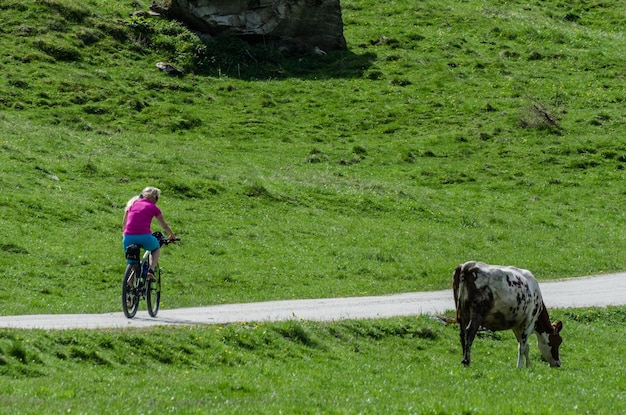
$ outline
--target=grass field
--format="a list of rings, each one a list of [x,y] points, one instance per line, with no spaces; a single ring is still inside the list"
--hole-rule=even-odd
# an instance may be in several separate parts
[[[164,190],[159,204],[183,243],[165,248],[163,308],[282,299],[372,295],[448,288],[455,265],[470,259],[527,267],[541,280],[624,270],[624,209],[626,41],[624,37],[626,2],[558,1],[342,1],[348,51],[284,58],[266,47],[223,38],[206,44],[177,22],[129,17],[134,3],[97,0],[0,0],[0,202],[0,314],[120,312],[120,281],[124,267],[120,230],[124,203],[148,184]],[[250,325],[238,326],[106,332],[2,331],[0,366],[6,411],[65,412],[74,403],[76,412],[120,412],[139,401],[148,413],[151,400],[132,391],[133,404],[127,404],[125,385],[134,380],[158,397],[159,407],[178,413],[226,412],[355,413],[611,413],[623,399],[624,383],[615,370],[624,364],[613,352],[624,325],[622,309],[590,311],[599,317],[576,321],[586,310],[559,311],[565,320],[564,368],[552,372],[537,361],[531,371],[514,371],[515,344],[508,332],[501,342],[489,338],[476,350],[476,367],[462,371],[455,329],[418,319],[319,324],[296,322],[266,326],[267,337]],[[290,330],[319,339],[320,349],[281,339]],[[156,70],[156,61],[172,61],[186,73],[177,79]],[[434,340],[394,332],[399,325],[411,333],[432,330]],[[254,332],[255,347],[231,339]],[[189,358],[162,362],[165,349]],[[391,331],[374,342],[369,330]],[[188,336],[209,337],[210,343],[193,343]],[[212,359],[228,357],[227,349],[237,358],[219,364]],[[154,373],[134,375],[144,363]],[[138,363],[124,361],[133,349]],[[489,394],[468,396],[477,387]],[[275,348],[280,359],[268,359]],[[518,391],[512,399],[503,391]]]
[[[124,266],[120,246],[121,212],[126,201],[148,184],[163,188],[162,208],[184,243],[165,252],[167,294],[165,308],[273,299],[368,295],[447,288],[455,265],[470,259],[530,268],[540,279],[587,275],[624,269],[623,169],[626,162],[624,132],[624,38],[619,23],[624,12],[623,1],[606,7],[546,2],[533,6],[523,2],[484,4],[472,2],[343,2],[347,52],[331,52],[325,57],[281,58],[263,48],[222,40],[205,47],[180,25],[158,19],[130,19],[131,4],[108,7],[101,1],[42,0],[31,3],[4,1],[0,65],[7,76],[0,85],[2,134],[0,138],[2,229],[0,260],[7,285],[0,293],[0,314],[118,311],[117,287]],[[172,60],[188,73],[182,78],[171,78],[154,68],[158,60]],[[384,24],[373,24],[384,15]]]
[[[625,333],[626,313],[621,308],[562,311],[554,315],[566,321],[567,332],[561,353],[564,365],[556,370],[541,362],[535,343],[531,347],[532,368],[515,370],[517,355],[516,342],[511,332],[479,336],[474,344],[472,367],[466,368],[460,362],[462,353],[458,344],[458,329],[424,317],[318,323],[296,321],[266,324],[245,323],[222,326],[93,331],[79,330],[52,332],[33,330],[0,330],[0,349],[4,351],[0,368],[0,399],[4,404],[1,413],[116,413],[333,414],[383,413],[404,414],[616,414],[625,412],[624,379],[620,374],[622,359],[616,352]]]

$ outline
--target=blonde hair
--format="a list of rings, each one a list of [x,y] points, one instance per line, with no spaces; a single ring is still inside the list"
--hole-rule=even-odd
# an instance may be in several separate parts
[[[132,198],[127,202],[125,210],[128,211],[130,208],[137,200],[151,197],[157,200],[161,194],[161,190],[155,187],[148,186],[144,188],[140,194]]]

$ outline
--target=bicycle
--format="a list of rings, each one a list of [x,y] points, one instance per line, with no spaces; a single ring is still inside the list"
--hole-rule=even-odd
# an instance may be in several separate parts
[[[126,257],[130,262],[126,268],[122,282],[122,304],[124,313],[127,318],[133,318],[136,314],[141,300],[146,300],[148,312],[151,317],[156,317],[160,306],[161,286],[161,270],[158,264],[154,270],[155,279],[151,280],[147,278],[149,266],[149,259],[151,251],[146,250],[140,260],[140,245],[133,244],[127,247],[126,252]],[[169,242],[161,232],[154,232],[153,235],[158,239],[160,247],[181,240],[178,238]]]

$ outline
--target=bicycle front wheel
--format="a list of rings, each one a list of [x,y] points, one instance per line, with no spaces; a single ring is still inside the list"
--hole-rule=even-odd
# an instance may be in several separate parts
[[[137,287],[139,282],[140,272],[140,268],[139,264],[128,264],[122,282],[122,304],[124,313],[127,318],[133,318],[135,315],[138,309],[140,298]]]
[[[156,317],[159,309],[160,304],[161,288],[161,271],[158,264],[154,271],[155,281],[148,281],[147,286],[146,301],[149,314],[152,317]]]

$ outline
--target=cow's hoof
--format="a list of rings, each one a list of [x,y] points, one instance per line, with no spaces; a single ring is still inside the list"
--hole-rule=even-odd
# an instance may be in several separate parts
[[[461,363],[466,366],[469,366],[470,365],[470,361],[466,359],[463,359]]]

